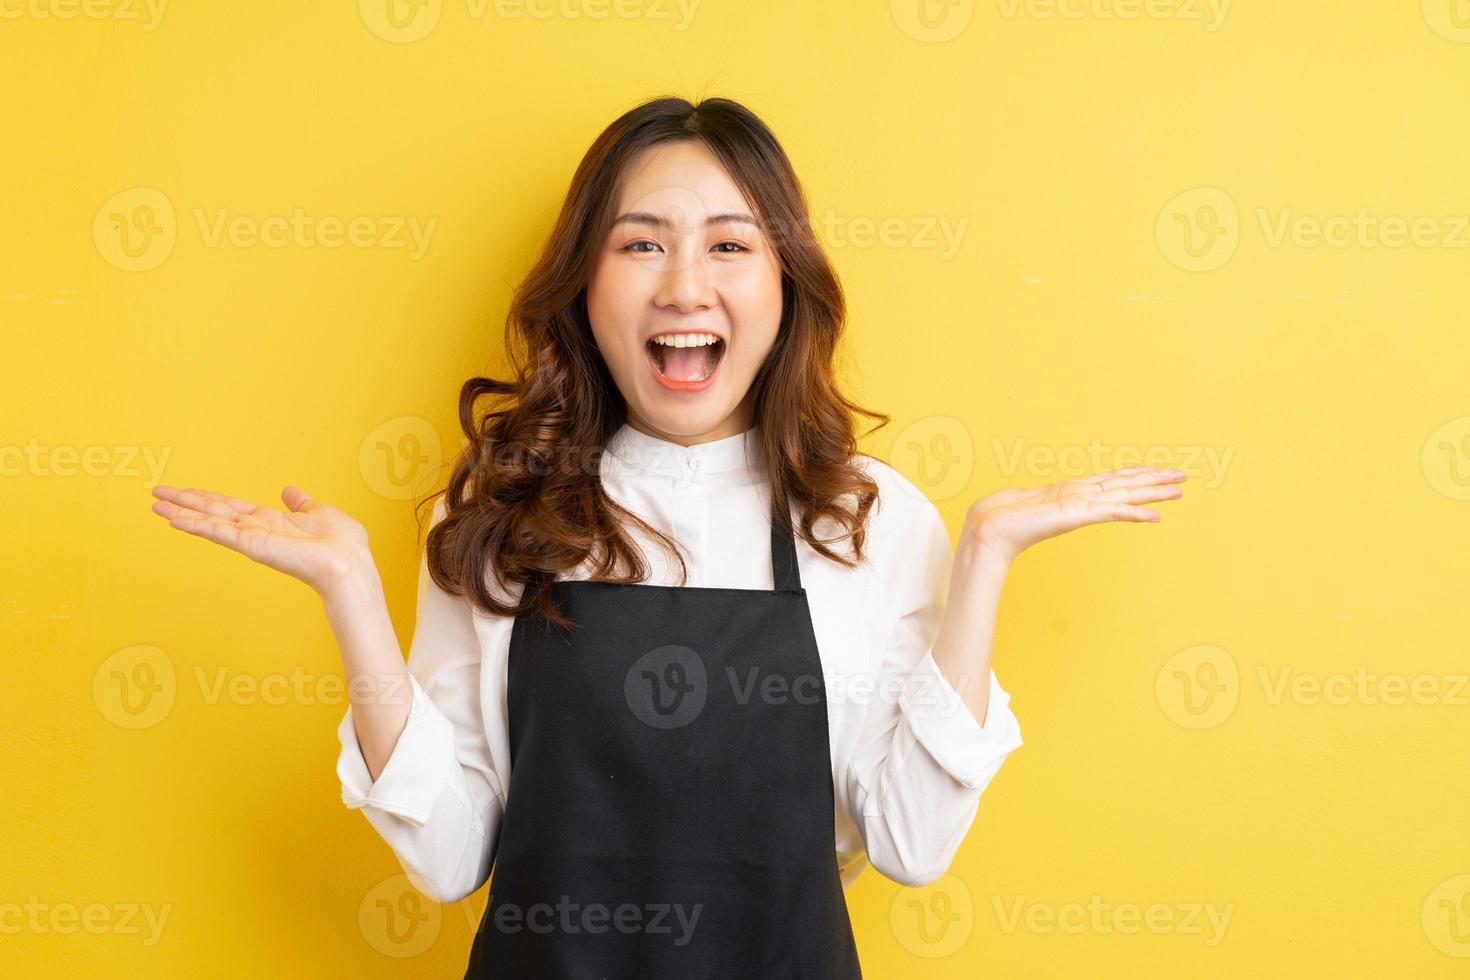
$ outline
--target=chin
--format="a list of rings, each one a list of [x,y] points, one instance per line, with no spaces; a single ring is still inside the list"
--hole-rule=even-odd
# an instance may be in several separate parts
[[[735,411],[735,406],[704,404],[699,405],[691,404],[686,407],[663,405],[651,408],[634,406],[633,411],[644,423],[667,435],[681,437],[696,437],[715,430]]]

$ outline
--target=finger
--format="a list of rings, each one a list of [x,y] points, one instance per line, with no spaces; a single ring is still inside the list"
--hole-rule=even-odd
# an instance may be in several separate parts
[[[181,516],[197,522],[212,521],[223,527],[230,527],[242,531],[248,528],[257,528],[268,529],[270,523],[262,518],[267,509],[259,508],[255,513],[247,514],[231,510],[225,513],[212,513],[193,508],[170,501],[160,500],[154,502],[153,511],[169,519],[173,525],[173,518]],[[225,505],[211,502],[209,506],[218,509],[224,509]],[[173,526],[180,527],[179,523]]]
[[[200,510],[167,500],[157,500],[152,506],[152,510],[172,523],[174,518],[181,517],[196,521],[208,520],[224,521],[232,524],[242,518],[237,516],[228,518],[216,516]]]
[[[1138,504],[1183,498],[1182,487],[1162,485],[1126,488],[1113,488],[1100,495],[1098,499],[1102,500],[1132,504]]]
[[[172,500],[159,499],[155,501],[151,507],[154,512],[166,518],[172,518],[177,515],[182,514],[197,518],[207,516],[205,512]]]
[[[1129,476],[1150,469],[1151,467],[1144,465],[1137,466],[1111,471],[1092,474],[1079,478],[1082,482],[1095,481],[1100,481],[1104,479],[1116,477]]]
[[[209,540],[251,557],[243,546],[244,537],[236,519],[226,519],[188,509],[166,501],[160,501],[154,504],[154,511],[167,517],[171,526],[195,536]]]
[[[241,514],[252,514],[261,509],[261,506],[252,502],[224,494],[206,490],[198,490],[204,495],[233,508]]]
[[[178,489],[165,485],[161,485],[152,489],[155,496],[198,513],[206,513],[230,519],[240,516],[250,515],[261,509],[257,504],[222,494],[197,488]]]
[[[1128,476],[1115,476],[1104,479],[1099,477],[1095,482],[1103,487],[1104,491],[1111,491],[1124,488],[1180,483],[1186,481],[1188,476],[1184,471],[1175,469],[1158,469],[1144,466],[1140,471]]]
[[[1152,509],[1119,501],[1107,501],[1096,499],[1089,502],[1079,511],[1074,511],[1070,519],[1071,524],[1076,527],[1116,521],[1133,522],[1157,522],[1161,516]]]
[[[299,487],[290,484],[282,492],[282,498],[292,512],[302,512],[309,513],[321,504]]]

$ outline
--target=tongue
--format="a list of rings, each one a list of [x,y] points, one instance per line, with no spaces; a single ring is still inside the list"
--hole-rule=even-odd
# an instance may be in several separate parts
[[[705,374],[711,350],[710,346],[680,348],[668,347],[663,348],[663,372],[666,377],[678,381],[697,381]]]

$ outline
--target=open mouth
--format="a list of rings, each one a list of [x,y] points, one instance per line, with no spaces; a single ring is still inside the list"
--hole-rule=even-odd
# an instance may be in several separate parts
[[[661,380],[678,386],[697,385],[711,379],[727,348],[722,338],[712,334],[691,334],[651,338],[645,345],[650,363]]]

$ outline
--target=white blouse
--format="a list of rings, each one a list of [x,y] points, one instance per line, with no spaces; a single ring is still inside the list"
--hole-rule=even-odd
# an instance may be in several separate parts
[[[944,875],[976,814],[980,797],[1009,753],[1022,744],[1017,720],[992,670],[986,721],[981,726],[934,663],[932,648],[947,590],[951,558],[948,534],[936,507],[908,479],[874,457],[859,454],[852,461],[878,483],[880,498],[869,514],[864,563],[847,569],[816,553],[797,533],[796,550],[802,585],[806,590],[827,688],[837,863],[846,889],[870,862],[882,875],[905,885],[924,885]],[[410,717],[376,783],[370,779],[349,708],[338,729],[341,748],[337,765],[345,806],[362,810],[421,890],[440,903],[462,900],[488,879],[511,778],[507,721],[507,661],[513,618],[488,615],[434,585],[421,556],[415,629],[407,662],[413,699]],[[689,586],[771,589],[769,482],[755,443],[756,430],[686,448],[624,426],[611,438],[598,466],[608,495],[672,538],[685,554]],[[678,567],[666,552],[630,527],[653,573],[644,584],[677,585]],[[825,541],[839,534],[836,523],[821,519],[814,530]],[[508,593],[487,573],[493,595],[520,595],[519,583]],[[585,566],[559,579],[584,579],[590,575]],[[445,503],[439,498],[431,522],[442,519]],[[832,550],[847,555],[851,543],[840,542]]]

